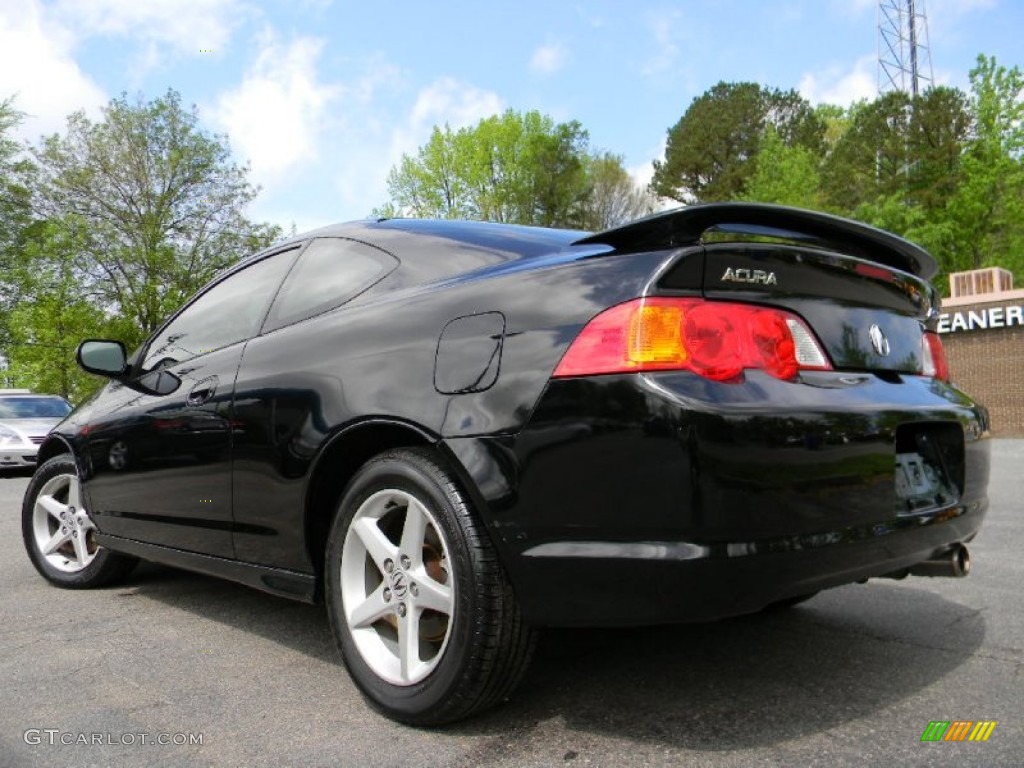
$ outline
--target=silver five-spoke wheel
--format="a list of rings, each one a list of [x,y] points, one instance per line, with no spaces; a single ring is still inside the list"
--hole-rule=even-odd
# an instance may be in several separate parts
[[[344,541],[340,569],[340,583],[345,619],[359,653],[368,666],[381,678],[395,685],[406,686],[420,682],[432,672],[443,655],[450,635],[455,604],[448,546],[437,522],[425,506],[413,495],[399,489],[386,489],[374,493],[361,504],[353,516]]]
[[[59,474],[46,481],[35,498],[32,519],[33,532],[39,553],[56,569],[68,573],[75,573],[87,568],[95,557],[98,549],[95,538],[95,527],[83,505],[78,477],[70,474]]]
[[[29,557],[40,574],[54,585],[72,590],[100,587],[123,579],[137,562],[134,557],[115,552],[99,544],[99,531],[85,506],[78,464],[70,454],[60,454],[45,461],[38,467],[28,486],[22,506],[22,536]]]
[[[533,647],[533,633],[521,617],[517,601],[489,539],[453,470],[439,450],[422,447],[390,449],[366,461],[349,481],[340,496],[324,549],[325,600],[331,627],[355,683],[376,707],[399,721],[420,726],[452,722],[504,700],[521,678]]]

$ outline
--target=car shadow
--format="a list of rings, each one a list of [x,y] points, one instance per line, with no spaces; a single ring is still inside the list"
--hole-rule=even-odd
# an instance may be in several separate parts
[[[688,749],[722,751],[770,745],[825,731],[884,709],[932,685],[969,659],[985,639],[985,623],[981,612],[905,582],[872,581],[869,585],[833,589],[790,611],[757,614],[714,623],[621,629],[544,629],[532,665],[510,701],[478,717],[444,729],[455,736],[493,736],[506,752],[510,734],[526,743],[528,733],[540,723],[560,718],[568,729]],[[142,595],[213,621],[229,624],[326,663],[341,664],[322,606],[305,605],[214,578],[144,563],[121,593]]]
[[[143,561],[124,584],[113,590],[115,595],[145,597],[193,614],[206,620],[219,622],[260,636],[318,660],[340,665],[341,661],[322,605],[311,605],[280,597],[222,579]]]
[[[35,472],[35,467],[4,467],[0,469],[0,479],[11,478],[30,478]]]
[[[456,728],[464,734],[507,732],[510,726],[527,731],[539,722],[562,718],[566,728],[686,749],[720,751],[765,746],[828,730],[886,708],[930,686],[971,657],[985,639],[985,625],[982,613],[906,583],[875,582],[832,590],[790,611],[757,614],[708,624],[664,626],[644,629],[546,630],[533,663],[512,703]]]

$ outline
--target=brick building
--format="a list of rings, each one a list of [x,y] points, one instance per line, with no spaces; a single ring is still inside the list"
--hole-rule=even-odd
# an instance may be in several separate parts
[[[952,274],[950,278],[951,296],[943,300],[939,328],[950,365],[952,380],[963,390],[989,408],[992,432],[996,436],[1024,436],[1024,289],[1013,290],[1013,275],[1004,269],[990,268]]]

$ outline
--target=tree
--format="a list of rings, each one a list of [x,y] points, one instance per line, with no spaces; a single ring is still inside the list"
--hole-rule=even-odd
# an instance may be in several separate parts
[[[435,126],[427,143],[420,148],[415,158],[404,153],[397,167],[391,168],[387,183],[391,201],[374,213],[390,216],[412,215],[416,217],[449,219],[456,218],[471,218],[475,213],[468,186],[468,159],[459,156],[456,144],[457,135],[446,125],[443,130]]]
[[[852,213],[861,204],[873,201],[881,196],[904,190],[906,169],[910,103],[907,95],[901,92],[890,92],[871,102],[862,102],[851,107],[848,126],[827,157],[822,170],[823,192],[830,207],[839,212]]]
[[[29,192],[26,183],[33,167],[25,156],[20,145],[10,134],[20,123],[24,115],[14,107],[13,99],[0,100],[0,248],[7,252],[16,244],[24,227],[30,222]]]
[[[863,102],[857,102],[847,108],[838,105],[826,104],[820,104],[815,107],[815,114],[823,129],[822,136],[824,151],[826,157],[834,150],[849,127],[853,114]]]
[[[913,114],[908,129],[904,170],[879,178],[846,201],[855,207],[851,215],[919,242],[936,256],[942,268],[937,282],[943,287],[948,273],[998,264],[1024,275],[1024,105],[1024,78],[1018,68],[1010,69],[997,65],[994,59],[981,56],[971,74],[971,95],[946,88],[931,89],[913,104]],[[849,168],[834,171],[839,187],[846,178],[848,190],[854,186],[849,180],[856,174]],[[861,138],[863,159],[876,137]],[[867,171],[860,171],[862,180],[868,177]]]
[[[29,202],[32,168],[19,143],[9,135],[20,122],[23,116],[14,106],[12,98],[0,101],[0,352],[4,352],[10,340],[10,313],[16,305],[22,294],[21,288],[14,278],[14,261],[22,246],[24,236],[32,220]]]
[[[176,307],[218,271],[280,236],[280,228],[251,222],[244,216],[244,208],[258,192],[246,179],[247,169],[231,163],[227,137],[211,135],[199,128],[196,108],[184,109],[175,90],[150,102],[113,99],[104,109],[101,121],[93,123],[80,111],[68,117],[66,134],[47,137],[33,153],[41,174],[34,202],[37,216],[65,229],[61,237],[75,241],[77,251],[71,269],[83,295],[94,297],[96,310],[130,320],[139,340],[149,334]]]
[[[558,123],[536,111],[520,113],[508,109],[503,115],[490,117],[473,126],[453,131],[449,126],[435,127],[428,142],[414,156],[404,155],[388,176],[389,203],[375,212],[433,218],[464,218],[544,226],[574,227],[583,224],[590,190],[586,169],[588,134],[578,122]]]
[[[655,164],[653,191],[686,202],[738,199],[820,208],[867,222],[914,240],[932,252],[940,262],[939,288],[948,273],[998,264],[1024,276],[1024,76],[1019,68],[999,66],[992,57],[980,56],[970,75],[970,93],[947,87],[934,87],[915,97],[898,91],[847,106],[821,105],[812,110],[798,96],[747,83],[720,83],[693,101],[679,122],[670,131],[664,160]]]
[[[908,193],[912,204],[920,205],[931,215],[944,208],[949,198],[955,191],[962,178],[961,158],[970,134],[972,119],[970,105],[966,94],[955,88],[940,86],[928,90],[912,102],[911,130],[908,143]]]
[[[747,181],[743,191],[736,199],[756,202],[773,203],[815,209],[821,207],[819,157],[802,145],[787,146],[775,130],[769,126],[762,140],[760,150],[754,161],[754,169]]]
[[[58,222],[39,222],[14,261],[11,274],[25,297],[11,311],[7,352],[9,360],[7,374],[18,386],[61,395],[76,403],[97,386],[97,380],[87,375],[75,364],[74,351],[81,338],[118,335],[125,330],[116,318],[107,315],[81,290],[81,280],[74,266],[75,256],[84,238],[70,234],[75,230]]]
[[[871,102],[861,102],[851,107],[846,127],[826,157],[822,173],[822,191],[829,206],[839,212],[852,214],[865,205],[874,205],[880,198],[902,196],[907,205],[921,205],[930,211],[942,208],[958,182],[958,164],[970,124],[970,115],[965,95],[955,88],[932,88],[915,98],[901,92],[888,93]]]
[[[946,214],[951,224],[950,269],[969,269],[998,264],[1024,274],[1024,76],[1018,67],[1008,69],[997,64],[995,58],[979,56],[977,66],[970,72],[971,90],[970,103],[973,120],[969,139],[960,160],[962,180],[946,204]]]
[[[802,146],[817,154],[822,153],[824,126],[807,101],[794,90],[786,91],[765,88],[750,82],[732,83],[720,82],[695,100],[668,133],[664,160],[655,162],[651,189],[655,194],[687,203],[732,199],[741,194],[753,169],[765,130],[771,125],[785,146]]]
[[[623,156],[608,152],[604,152],[589,156],[586,165],[591,191],[583,224],[586,229],[596,231],[612,228],[654,212],[657,202],[647,189],[638,186],[624,166]]]

